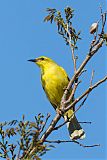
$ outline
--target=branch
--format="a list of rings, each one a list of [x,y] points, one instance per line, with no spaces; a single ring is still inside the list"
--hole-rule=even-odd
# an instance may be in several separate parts
[[[101,17],[102,21],[102,32],[100,33],[104,34],[104,28],[106,21],[106,15],[107,13],[105,13],[107,12],[103,13],[102,8],[102,6],[100,6]]]
[[[90,88],[86,90],[79,98],[75,99],[73,103],[69,106],[66,108],[65,107],[65,112],[66,112],[70,109],[84,97],[85,97],[81,104],[80,104],[78,108],[77,106],[77,108],[74,112],[69,119],[66,119],[63,123],[54,128],[53,129],[53,130],[57,130],[63,126],[68,122],[69,122],[69,120],[71,117],[72,119],[72,117],[84,104],[87,99],[90,92],[95,88],[99,86],[99,85],[107,80],[107,75],[106,77],[99,81],[94,85],[89,87]],[[90,80],[91,84],[92,83],[93,75],[94,72],[92,72],[91,82]],[[78,122],[81,123],[90,123],[91,125],[91,122]]]
[[[72,53],[72,57],[74,68],[74,74],[75,74],[77,69],[76,68],[76,60],[77,60],[75,56],[74,55],[74,46],[73,48],[70,44],[70,46]]]
[[[72,117],[68,118],[67,116],[67,119],[61,124],[56,127],[55,126],[53,130],[57,130],[63,126],[68,122],[70,121],[68,120]]]
[[[82,102],[79,106],[79,108],[78,106],[74,113],[78,111],[84,104],[86,101],[89,95],[89,93],[88,93],[85,98],[84,98]],[[92,87],[92,84],[94,76],[94,70],[92,70],[92,72],[90,82],[90,87]],[[74,114],[73,113],[73,115],[74,115]]]
[[[45,140],[45,142],[52,143],[58,143],[56,144],[65,143],[75,143],[84,148],[98,147],[100,146],[100,144],[86,145],[84,145],[77,141],[73,141],[69,140],[70,141],[66,140]]]
[[[87,71],[86,69],[83,69],[78,76],[80,77],[83,73]]]
[[[54,128],[53,130],[57,130],[63,126],[68,122],[69,122],[69,120],[73,115],[71,117],[67,119],[61,124]],[[85,122],[80,122],[78,123],[87,124],[91,124],[93,122],[87,122],[83,121]]]
[[[76,104],[83,98],[87,95],[94,89],[107,80],[107,76],[105,77],[104,78],[100,80],[92,86],[89,87],[81,96],[74,100],[72,104],[71,104],[67,107],[65,108],[65,112],[66,112],[70,109]],[[66,101],[65,102],[66,104]]]
[[[45,133],[43,134],[40,140],[41,142],[42,145],[43,143],[53,130],[53,129],[57,123],[60,119],[61,118],[61,114],[57,113],[55,117],[52,121]],[[35,150],[36,146],[30,151],[29,156],[32,155],[33,152],[34,154]]]
[[[55,117],[52,121],[50,125],[44,134],[41,138],[41,142],[44,142],[45,140],[50,134],[53,130],[53,128],[54,128],[61,117],[62,115],[58,113],[57,113]]]
[[[62,109],[63,108],[65,108],[65,104],[64,103],[66,100],[66,98],[68,94],[68,92],[72,86],[75,80],[76,80],[78,76],[84,68],[88,62],[93,56],[102,46],[104,42],[104,41],[102,38],[101,41],[95,46],[91,52],[89,52],[85,59],[80,66],[76,72],[76,74],[74,74],[74,75],[70,81],[65,91],[64,92],[61,102]]]
[[[50,114],[48,113],[45,121],[40,131],[39,130],[40,134],[44,129],[46,125],[49,118],[50,118]]]
[[[66,99],[66,103],[70,103],[72,100],[76,90],[78,86],[81,82],[81,81],[80,81],[76,83],[75,81],[75,83],[72,91],[70,96],[69,97],[67,101]]]
[[[62,108],[65,108],[65,105],[63,104],[65,101],[68,94],[68,92],[72,86],[74,82],[78,77],[81,73],[84,68],[88,62],[93,56],[102,46],[104,44],[105,40],[101,38],[102,36],[103,33],[104,35],[104,29],[106,21],[106,13],[103,14],[101,9],[102,24],[102,28],[101,33],[97,41],[94,39],[94,42],[97,42],[93,44],[94,43],[91,43],[91,47],[90,47],[88,55],[86,57],[79,68],[78,69],[77,71],[74,69],[76,72],[75,73],[71,80],[70,81],[67,87],[67,88],[64,93],[62,98],[61,103]],[[76,64],[74,57],[74,52],[72,52],[73,61],[74,65],[74,68],[75,68],[75,62]],[[70,46],[72,50],[71,44]],[[68,34],[70,34],[69,31]],[[69,43],[70,44],[70,41]]]
[[[80,122],[78,123],[87,124],[92,124],[92,122],[87,122],[83,121],[85,122]]]
[[[65,28],[66,33],[67,32],[69,39],[67,39],[67,41],[69,44],[71,51],[72,55],[72,59],[74,67],[74,74],[75,74],[77,69],[76,68],[76,59],[74,53],[75,48],[75,44],[73,43],[72,45],[71,40],[71,36],[72,38],[70,31],[69,33],[69,28],[67,23],[67,28]]]

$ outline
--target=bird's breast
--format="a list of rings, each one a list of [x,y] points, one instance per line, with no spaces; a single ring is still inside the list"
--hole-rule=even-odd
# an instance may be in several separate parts
[[[64,89],[67,85],[68,84],[68,80],[67,77],[64,76],[63,73],[59,72],[45,72],[41,77],[42,85],[49,100],[53,106],[59,106],[60,104],[61,99],[64,91]]]

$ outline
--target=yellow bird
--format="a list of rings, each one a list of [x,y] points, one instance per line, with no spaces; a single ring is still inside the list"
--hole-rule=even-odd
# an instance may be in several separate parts
[[[61,99],[62,97],[64,92],[64,88],[66,88],[69,82],[69,79],[65,70],[56,63],[51,59],[47,57],[43,56],[42,56],[35,59],[27,60],[33,62],[39,66],[41,70],[41,80],[43,88],[47,96],[47,97],[54,108],[57,111],[60,106]],[[70,118],[69,123],[68,121],[67,126],[69,133],[70,137],[72,140],[81,139],[85,138],[85,133],[81,126],[80,125],[75,115],[71,118],[72,115],[74,111],[74,109],[71,109],[64,114],[64,119]]]

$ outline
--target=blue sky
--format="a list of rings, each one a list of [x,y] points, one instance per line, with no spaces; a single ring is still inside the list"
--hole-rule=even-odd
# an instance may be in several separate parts
[[[0,1],[0,75],[0,100],[1,112],[0,121],[6,121],[14,119],[21,119],[22,114],[25,114],[27,120],[33,120],[33,117],[39,113],[47,114],[48,112],[51,113],[51,118],[54,118],[55,112],[51,105],[48,101],[45,95],[40,83],[40,72],[39,68],[35,65],[28,62],[27,60],[33,58],[43,55],[50,57],[56,61],[60,65],[64,67],[70,78],[73,73],[73,68],[71,60],[71,55],[69,47],[65,45],[63,39],[57,34],[57,30],[55,24],[51,25],[48,23],[44,23],[43,20],[44,16],[46,16],[46,11],[45,11],[47,7],[54,8],[61,10],[67,6],[70,6],[75,9],[75,16],[73,20],[74,27],[78,30],[82,30],[82,40],[78,44],[79,49],[77,53],[79,57],[78,64],[79,65],[85,57],[88,51],[90,42],[92,39],[92,35],[89,34],[89,29],[91,24],[99,19],[100,12],[99,11],[99,5],[102,4],[104,11],[106,4],[104,0],[92,0],[88,1],[84,0],[79,1],[71,0],[60,1],[53,0],[55,1],[41,0],[37,1],[31,0],[9,0]],[[86,133],[86,139],[80,142],[84,144],[88,145],[100,143],[102,147],[90,148],[83,148],[73,143],[56,145],[56,148],[46,154],[43,158],[43,160],[52,159],[58,160],[75,159],[93,159],[91,160],[100,159],[106,159],[106,126],[106,89],[105,91],[106,84],[102,84],[101,86],[91,93],[87,101],[84,106],[77,114],[79,121],[90,121],[94,122],[91,125],[85,124],[82,125]],[[98,81],[101,78],[106,74],[106,63],[105,46],[91,61],[86,67],[88,71],[84,74],[85,78],[84,80],[82,76],[82,83],[79,87],[78,91],[76,95],[80,95],[87,87],[89,84],[92,68],[95,72],[94,82]],[[54,140],[59,139],[67,140],[69,139],[67,130],[65,126],[59,130],[53,133],[49,138]]]

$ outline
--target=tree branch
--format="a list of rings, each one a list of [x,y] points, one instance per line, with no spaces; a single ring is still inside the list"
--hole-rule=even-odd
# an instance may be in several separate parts
[[[70,81],[65,91],[64,92],[61,102],[62,109],[63,108],[65,108],[65,106],[64,102],[66,101],[66,98],[68,94],[68,92],[72,86],[74,82],[80,73],[84,68],[88,62],[93,56],[101,47],[103,45],[104,41],[102,38],[101,41],[95,46],[91,52],[89,52],[85,59],[80,66],[76,72],[76,74],[74,74],[74,75]]]
[[[41,133],[44,129],[46,125],[49,118],[50,118],[50,114],[48,113],[45,121],[42,127],[39,132]]]
[[[92,122],[87,122],[83,121],[85,122],[80,122],[78,123],[87,124],[92,124]]]
[[[100,144],[86,145],[84,145],[77,141],[73,141],[69,140],[70,141],[66,140],[45,140],[45,142],[52,143],[58,143],[56,144],[65,143],[75,143],[79,145],[84,148],[98,147],[100,146]]]
[[[72,55],[72,59],[74,67],[74,74],[75,74],[77,69],[76,68],[76,59],[74,54],[75,48],[75,44],[72,44],[71,41],[71,37],[72,37],[70,32],[69,31],[68,22],[67,24],[67,28],[65,28],[65,30],[69,36],[68,35],[69,39],[66,40],[68,41],[71,51]]]
[[[79,97],[74,100],[72,104],[71,104],[65,108],[65,112],[66,112],[70,109],[76,104],[83,98],[87,95],[94,89],[104,82],[107,81],[107,76],[105,77],[104,78],[100,80],[92,86],[91,86]],[[66,101],[65,102],[66,104]]]
[[[75,83],[72,91],[70,96],[69,97],[67,101],[66,99],[66,103],[70,103],[72,100],[75,92],[78,86],[81,82],[81,81],[80,81],[76,83],[75,81]]]
[[[67,119],[61,124],[54,128],[54,130],[57,130],[63,126],[68,122],[69,122],[69,120],[72,116],[71,117]],[[80,122],[78,123],[87,124],[91,124],[93,122],[87,122],[83,121],[85,122]]]

